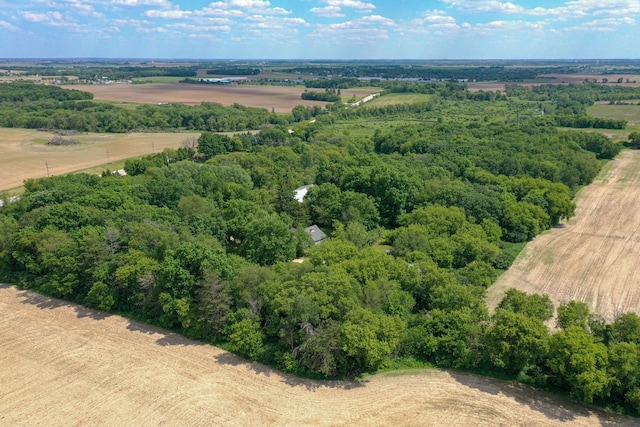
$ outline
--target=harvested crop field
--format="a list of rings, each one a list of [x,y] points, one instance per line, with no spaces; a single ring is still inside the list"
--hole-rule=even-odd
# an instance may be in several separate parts
[[[506,82],[500,81],[478,82],[470,82],[468,85],[470,92],[485,91],[499,91],[504,92],[507,85],[511,85],[516,84],[522,86],[537,86],[545,84],[576,84],[585,82],[587,80],[603,84],[602,79],[606,77],[607,81],[606,85],[615,85],[629,87],[640,87],[640,75],[624,74],[543,74],[537,77],[542,80],[534,82]],[[621,83],[617,83],[618,79],[622,79]]]
[[[507,289],[514,288],[530,293],[548,294],[555,305],[573,300],[582,301],[588,304],[592,311],[603,316],[610,321],[623,312],[640,313],[640,221],[640,150],[626,150],[613,160],[593,183],[581,190],[577,198],[576,216],[568,223],[542,234],[529,243],[509,270],[504,273],[494,285],[489,288],[488,302],[491,309],[496,306]]]
[[[0,285],[0,340],[4,344],[0,356],[0,424],[15,426],[47,425],[224,426],[329,426],[439,426],[444,425],[467,426],[564,426],[637,425],[638,420],[611,414],[520,385],[456,372],[420,371],[395,375],[379,375],[360,382],[325,382],[305,380],[285,375],[257,363],[251,363],[217,348],[189,340],[181,336],[116,316],[108,315],[5,285]]]
[[[42,132],[33,130],[0,128],[0,149],[2,153],[0,160],[0,191],[22,186],[24,179],[43,177],[47,176],[47,166],[49,175],[60,175],[101,165],[109,167],[108,163],[154,152],[160,152],[166,148],[178,148],[187,137],[199,136],[199,134],[181,133],[140,133],[118,134],[84,134],[71,137],[80,143],[76,145],[60,146],[50,146],[45,143],[54,136],[49,132]]]
[[[195,105],[205,102],[213,102],[227,106],[235,103],[251,107],[263,108],[281,113],[288,113],[297,105],[312,106],[316,105],[324,107],[328,102],[302,100],[300,97],[305,89],[301,87],[263,86],[247,85],[221,85],[187,84],[174,83],[176,84],[122,84],[100,85],[74,86],[72,88],[93,93],[96,100],[106,100],[116,102],[123,102],[153,104],[168,103],[181,103],[187,105]],[[369,91],[358,89],[351,90],[347,93],[362,97],[369,95]]]

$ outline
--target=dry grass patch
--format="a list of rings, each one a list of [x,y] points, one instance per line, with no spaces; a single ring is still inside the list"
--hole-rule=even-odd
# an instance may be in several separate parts
[[[46,143],[56,135],[52,133],[32,130],[0,128],[0,149],[2,153],[0,160],[0,191],[20,187],[27,178],[47,177],[47,167],[49,175],[60,175],[102,165],[114,169],[107,163],[161,151],[167,148],[179,148],[183,140],[193,134],[183,133],[143,133],[121,134],[84,134],[72,136],[78,144],[54,146]]]

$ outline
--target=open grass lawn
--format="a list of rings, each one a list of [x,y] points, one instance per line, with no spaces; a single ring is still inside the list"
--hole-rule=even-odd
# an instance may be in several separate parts
[[[409,103],[407,104],[416,103],[420,103],[427,102],[432,96],[428,94],[406,93],[395,93],[382,96],[376,97],[366,105],[377,106],[383,106],[400,104]]]
[[[587,108],[587,114],[591,116],[612,119],[623,119],[628,121],[626,129],[622,130],[599,129],[587,130],[588,131],[597,131],[602,133],[616,141],[626,141],[629,134],[634,131],[640,132],[640,105],[637,105],[640,100],[625,101],[630,105],[615,105],[607,103],[598,103]]]
[[[398,119],[389,120],[385,119],[365,118],[355,120],[341,121],[331,125],[323,129],[318,133],[319,137],[325,137],[329,138],[342,135],[356,137],[369,137],[373,136],[376,130],[389,131],[400,125],[412,124],[416,124],[420,123],[428,125],[433,125],[436,120],[420,120]]]
[[[636,100],[637,101],[624,101],[630,104],[627,105],[620,105],[605,103],[598,103],[587,108],[587,112],[590,116],[614,119],[622,119],[627,120],[629,126],[636,126],[640,125],[640,105],[637,105],[640,101]]]

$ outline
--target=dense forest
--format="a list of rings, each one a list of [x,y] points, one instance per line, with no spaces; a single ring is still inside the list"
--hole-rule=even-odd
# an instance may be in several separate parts
[[[27,181],[22,199],[0,208],[0,280],[100,309],[141,319],[229,349],[248,357],[300,375],[335,378],[426,362],[440,367],[480,371],[568,393],[578,399],[633,413],[640,412],[640,317],[628,312],[609,324],[589,312],[586,304],[571,302],[557,307],[557,331],[552,333],[545,324],[555,313],[549,297],[510,290],[492,315],[484,304],[485,291],[529,239],[575,214],[574,193],[595,178],[604,160],[614,157],[621,147],[600,134],[557,130],[554,118],[539,113],[540,106],[560,109],[557,97],[533,100],[528,92],[475,99],[462,89],[441,83],[426,104],[311,111],[302,106],[273,124],[271,112],[256,113],[262,132],[226,136],[204,131],[194,146],[126,161],[127,176],[77,174]],[[387,124],[369,135],[344,131],[343,122],[374,119]],[[205,120],[246,120],[244,107],[219,108]],[[316,246],[304,229],[313,223],[331,236]],[[586,105],[580,98],[591,86],[564,93],[572,105]],[[30,102],[2,103],[3,112],[26,110]],[[313,185],[302,202],[295,198],[294,189],[304,184]],[[195,112],[207,107],[174,107]],[[87,101],[56,101],[58,106]],[[304,263],[290,262],[304,255]],[[54,100],[34,99],[33,104]]]

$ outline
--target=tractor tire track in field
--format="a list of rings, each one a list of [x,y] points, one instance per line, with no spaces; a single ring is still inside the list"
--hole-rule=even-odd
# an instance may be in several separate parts
[[[0,385],[0,425],[23,426],[41,425],[54,426],[82,425],[119,426],[450,426],[634,426],[638,420],[612,414],[518,384],[452,371],[424,370],[373,376],[358,382],[312,381],[286,375],[258,363],[251,363],[218,348],[193,341],[161,329],[42,296],[7,285],[0,285]]]

